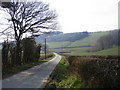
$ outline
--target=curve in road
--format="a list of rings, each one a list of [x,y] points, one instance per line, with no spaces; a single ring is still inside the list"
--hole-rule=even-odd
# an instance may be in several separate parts
[[[27,70],[23,71],[22,72],[12,76],[3,80],[2,81],[2,88],[44,88],[44,86],[45,86],[48,79],[50,75],[54,69],[61,59],[62,57],[56,53],[54,53],[55,55],[55,57],[51,60],[47,62],[40,65],[34,66],[34,67]]]

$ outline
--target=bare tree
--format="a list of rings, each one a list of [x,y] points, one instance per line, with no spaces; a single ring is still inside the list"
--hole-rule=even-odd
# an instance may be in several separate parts
[[[97,40],[96,45],[95,45],[97,50],[102,50],[113,47],[114,46],[119,46],[120,45],[119,41],[120,33],[120,29],[111,31],[106,35],[102,36]]]
[[[18,64],[20,64],[21,57],[20,44],[22,42],[20,42],[22,38],[24,33],[29,33],[33,35],[38,34],[43,31],[41,30],[44,29],[56,29],[56,25],[57,25],[56,21],[57,15],[54,10],[50,10],[49,8],[49,4],[44,3],[40,1],[41,2],[29,2],[17,1],[19,0],[15,1],[16,0],[9,2],[2,2],[2,6],[3,10],[9,14],[10,18],[9,20],[8,18],[8,20],[10,24],[10,26],[8,28],[1,32],[2,34],[6,34],[7,35],[11,29],[12,31],[13,29],[14,38],[16,41],[16,59],[20,59],[18,60]]]

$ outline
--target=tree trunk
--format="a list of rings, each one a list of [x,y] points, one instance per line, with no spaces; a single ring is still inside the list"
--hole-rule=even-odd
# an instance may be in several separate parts
[[[21,65],[21,49],[20,44],[20,40],[18,40],[20,39],[16,40],[16,48],[15,61],[16,65]]]

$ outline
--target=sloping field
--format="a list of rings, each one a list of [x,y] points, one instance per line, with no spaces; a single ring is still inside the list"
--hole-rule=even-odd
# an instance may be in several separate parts
[[[88,52],[89,48],[83,48],[77,50],[79,51],[75,50],[77,51],[74,50],[72,53],[68,53],[66,54],[75,55],[120,55],[119,49],[120,51],[120,45],[118,48],[117,46],[112,48],[111,48],[99,51],[95,52]]]
[[[97,39],[104,35],[108,34],[108,32],[98,32],[96,33],[92,33],[87,37],[81,40],[76,41],[74,42],[70,45],[68,46],[70,47],[83,46],[94,45],[96,43]]]
[[[114,47],[107,49],[95,52],[87,52],[92,48],[90,47],[83,47],[77,48],[73,48],[61,49],[63,48],[59,49],[50,49],[50,51],[61,53],[65,54],[74,55],[119,55],[120,53],[120,45],[119,47],[115,46],[117,47]]]
[[[120,54],[119,49],[120,51],[120,45],[118,48],[117,46],[109,49],[108,49],[100,51],[93,53],[96,55],[119,55]]]
[[[46,44],[50,47],[48,48],[59,48],[68,46],[71,42],[67,41],[63,41],[65,42],[54,42],[48,43]]]
[[[90,48],[91,49],[93,48],[88,46],[94,46],[97,40],[98,39],[102,36],[107,34],[110,32],[95,32],[97,33],[92,33],[87,37],[81,40],[80,40],[73,42],[66,41],[64,42],[56,42],[48,43],[48,45],[50,49],[50,51],[61,53],[63,53],[73,55],[118,55],[118,47],[115,47],[108,49],[95,52],[89,52]],[[65,48],[64,48],[62,47],[67,47]],[[84,47],[87,46],[89,47]],[[68,47],[70,48],[66,48]]]
[[[87,37],[77,41],[73,42],[68,41],[60,42],[54,42],[48,43],[49,48],[55,48],[68,47],[72,47],[85,46],[89,46],[89,45],[93,46],[97,40],[99,38],[104,35],[108,34],[108,32],[95,32],[97,33],[92,33]]]
[[[87,53],[87,49],[88,50],[92,47],[82,47],[78,48],[73,48],[61,49],[63,48],[59,49],[51,49],[51,51],[56,52],[60,53],[58,52],[62,53],[73,54],[80,54]]]

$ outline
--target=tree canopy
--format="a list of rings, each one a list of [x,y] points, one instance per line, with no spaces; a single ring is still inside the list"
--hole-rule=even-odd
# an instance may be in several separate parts
[[[40,33],[44,33],[44,29],[51,30],[56,29],[57,23],[57,15],[55,11],[56,10],[50,10],[49,5],[50,4],[47,4],[41,1],[37,2],[33,1],[30,1],[26,0],[28,1],[16,0],[10,0],[10,2],[4,2],[3,0],[0,10],[4,11],[8,16],[9,17],[5,17],[8,21],[8,28],[4,30],[0,31],[1,36],[2,35],[9,36],[13,36],[13,37],[16,42],[16,46],[14,52],[15,50],[15,59],[17,63],[16,65],[21,65],[22,59],[21,60],[22,52],[22,48],[21,44],[22,42],[23,34],[27,33],[28,35],[28,33],[33,36],[39,35]]]
[[[9,2],[2,2],[2,6],[1,10],[4,10],[7,14],[8,12],[9,18],[10,16],[9,20],[7,17],[7,19],[9,22],[9,27],[1,32],[3,34],[1,35],[6,35],[12,33],[10,32],[14,31],[13,35],[14,35],[15,40],[17,40],[21,39],[24,33],[29,33],[33,35],[39,34],[44,31],[41,29],[56,29],[57,23],[56,21],[57,15],[55,11],[56,10],[50,10],[49,6],[50,5],[45,3],[40,1],[41,2],[33,2],[25,1],[27,2],[23,1],[13,0],[12,2],[12,0]]]

